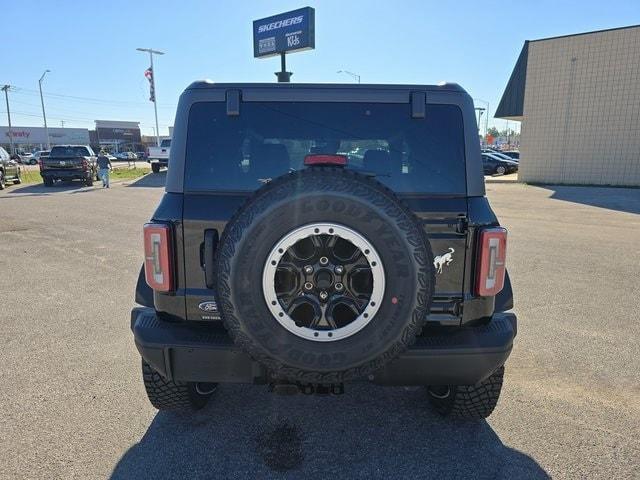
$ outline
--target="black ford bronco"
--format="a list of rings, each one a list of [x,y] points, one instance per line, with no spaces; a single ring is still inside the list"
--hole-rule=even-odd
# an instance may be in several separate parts
[[[138,282],[131,326],[142,361],[143,380],[150,402],[158,409],[203,407],[221,382],[265,384],[277,393],[341,393],[350,382],[425,387],[425,397],[442,415],[481,418],[491,414],[500,394],[504,369],[516,332],[511,288],[505,265],[506,230],[500,226],[485,196],[482,161],[471,97],[455,83],[435,86],[274,84],[216,84],[197,81],[182,94],[178,107],[165,193],[150,222],[144,226],[145,261]]]

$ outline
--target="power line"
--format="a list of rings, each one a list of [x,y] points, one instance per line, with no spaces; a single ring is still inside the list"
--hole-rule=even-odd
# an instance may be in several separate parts
[[[61,99],[68,99],[73,101],[92,102],[111,105],[112,106],[144,106],[149,105],[145,102],[141,102],[120,100],[112,100],[78,96],[54,93],[49,92],[43,95],[46,97],[54,99],[58,98]],[[38,91],[22,87],[15,87],[15,94],[38,96],[39,95]],[[166,104],[158,105],[161,108],[176,108],[178,105]]]

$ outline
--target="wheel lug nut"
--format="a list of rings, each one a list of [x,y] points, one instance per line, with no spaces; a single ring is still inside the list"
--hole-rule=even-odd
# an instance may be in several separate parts
[[[304,285],[304,289],[307,290],[312,290],[313,288],[313,284],[310,282],[306,282]]]
[[[336,283],[334,287],[336,291],[342,291],[344,287],[345,286],[341,283],[340,282]]]
[[[320,299],[322,300],[326,300],[328,297],[328,293],[325,291],[321,291],[319,295]]]
[[[305,274],[312,274],[313,272],[313,267],[310,265],[308,265],[303,268]]]
[[[339,265],[337,266],[336,266],[334,270],[336,274],[340,275],[343,274],[344,270],[344,267]]]
[[[325,266],[329,263],[329,259],[326,257],[322,257],[319,259],[319,263],[324,266]]]

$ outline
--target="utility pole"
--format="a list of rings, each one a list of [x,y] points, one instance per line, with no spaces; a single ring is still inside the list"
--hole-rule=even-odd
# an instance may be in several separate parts
[[[10,145],[10,152],[12,156],[15,152],[13,143],[12,128],[11,121],[9,104],[8,97],[8,92],[11,86],[7,84],[2,87],[3,92],[4,91],[5,95],[6,105],[8,118],[8,122]]]
[[[51,147],[50,142],[46,116],[44,103],[42,91],[42,82],[46,74],[47,73],[51,71],[47,69],[44,72],[39,80],[39,87],[42,107],[44,123],[45,131],[47,142],[47,150],[50,150]]]
[[[157,104],[157,98],[155,86],[155,72],[153,62],[153,54],[160,55],[164,55],[164,52],[159,51],[148,48],[149,49],[141,48],[136,48],[137,51],[145,52],[149,52],[150,62],[150,68],[152,73],[151,78],[151,88],[153,92],[153,99],[155,116],[156,132],[156,139],[157,145],[159,148],[160,143],[158,123]]]
[[[61,128],[64,128],[64,125],[65,121],[63,120],[60,121],[61,125]]]

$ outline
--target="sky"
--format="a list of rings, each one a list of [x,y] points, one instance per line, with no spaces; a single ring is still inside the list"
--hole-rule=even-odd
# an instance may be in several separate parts
[[[640,0],[512,1],[351,1],[347,0],[295,1],[218,0],[148,1],[93,0],[23,1],[0,0],[3,38],[0,50],[0,84],[12,85],[9,95],[13,126],[43,126],[38,81],[45,69],[50,69],[42,84],[49,126],[94,128],[94,119],[139,121],[143,134],[152,134],[154,123],[153,105],[149,100],[149,85],[143,74],[149,63],[148,54],[135,51],[137,47],[153,48],[167,53],[154,59],[160,133],[165,136],[172,124],[179,95],[194,80],[209,79],[218,82],[273,82],[280,58],[253,59],[251,21],[306,6],[316,8],[316,49],[287,55],[287,69],[293,71],[292,82],[347,83],[355,81],[337,70],[348,70],[360,75],[362,83],[434,84],[444,80],[461,84],[480,105],[489,104],[490,125],[504,130],[507,122],[492,117],[525,40],[640,24]],[[0,105],[0,125],[7,125],[4,97]]]

